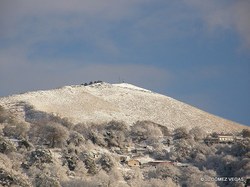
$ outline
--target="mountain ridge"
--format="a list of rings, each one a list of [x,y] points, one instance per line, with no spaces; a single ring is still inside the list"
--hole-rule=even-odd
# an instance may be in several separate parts
[[[208,132],[212,132],[216,131],[223,132],[239,131],[248,127],[235,122],[230,121],[201,110],[172,98],[167,96],[156,93],[127,83],[113,84],[103,82],[89,85],[76,85],[66,86],[50,90],[42,90],[23,93],[0,98],[0,105],[4,106],[5,108],[13,110],[20,119],[24,118],[24,109],[20,106],[16,106],[18,102],[24,102],[32,106],[37,110],[53,114],[62,117],[66,117],[74,123],[101,123],[113,120],[123,121],[129,125],[133,125],[137,121],[148,120],[165,126],[170,129],[174,129],[179,127],[184,126],[188,129],[198,126],[202,127]]]

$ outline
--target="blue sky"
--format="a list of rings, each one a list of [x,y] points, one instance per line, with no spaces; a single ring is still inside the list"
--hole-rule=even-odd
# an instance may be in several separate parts
[[[95,80],[103,80],[108,82],[115,83],[121,79],[125,81],[172,97],[212,113],[243,124],[250,125],[250,26],[250,1],[246,0],[201,0],[135,0],[131,1],[121,0],[108,0],[104,1],[92,0],[45,0],[41,1],[25,0],[0,0],[0,97],[32,90],[43,89],[49,89],[65,85],[78,84]]]

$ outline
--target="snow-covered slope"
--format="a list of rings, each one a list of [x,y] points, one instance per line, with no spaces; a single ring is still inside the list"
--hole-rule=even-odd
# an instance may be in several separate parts
[[[200,126],[209,131],[218,131],[223,132],[240,130],[248,127],[220,118],[169,97],[146,90],[127,83],[117,84],[98,83],[87,86],[79,85],[67,86],[57,89],[42,91],[30,92],[18,95],[0,98],[0,105],[10,109],[21,118],[23,114],[23,110],[21,105],[17,103],[24,102],[34,106],[36,110],[52,113],[62,117],[67,117],[75,123],[84,122],[91,122],[100,123],[112,120],[116,120],[123,121],[130,125],[131,125],[138,120],[149,120],[166,126],[172,129],[182,126],[185,126],[189,129],[195,126]]]

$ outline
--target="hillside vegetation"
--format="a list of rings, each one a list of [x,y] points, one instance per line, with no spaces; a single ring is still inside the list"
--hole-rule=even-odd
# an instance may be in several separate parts
[[[22,118],[6,108],[0,106],[0,186],[19,186],[26,187],[30,186],[45,187],[96,187],[100,186],[109,187],[150,187],[183,186],[197,187],[206,186],[244,186],[245,179],[250,176],[250,132],[247,128],[233,133],[242,138],[230,144],[223,144],[217,143],[210,145],[205,144],[203,140],[209,133],[200,127],[187,128],[184,126],[171,129],[162,124],[146,120],[138,120],[130,124],[120,120],[112,120],[100,123],[90,122],[75,123],[67,118],[62,118],[57,115],[38,110],[24,101],[15,104],[22,107],[24,113]],[[233,182],[213,180],[222,177],[235,177]]]

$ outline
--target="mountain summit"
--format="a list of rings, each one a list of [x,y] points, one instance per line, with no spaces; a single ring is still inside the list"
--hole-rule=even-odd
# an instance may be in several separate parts
[[[113,120],[123,121],[130,126],[139,120],[147,120],[166,126],[170,129],[174,129],[179,127],[184,126],[188,129],[198,126],[209,132],[217,131],[218,132],[226,132],[239,131],[247,127],[231,121],[218,117],[167,96],[163,95],[126,83],[116,84],[111,84],[103,82],[89,85],[78,85],[66,86],[56,89],[41,91],[29,92],[22,94],[5,97],[0,98],[0,105],[11,111],[22,119],[24,119],[25,111],[23,106],[17,103],[25,103],[34,107],[36,110],[48,113],[61,117],[66,117],[74,123],[101,123]]]

